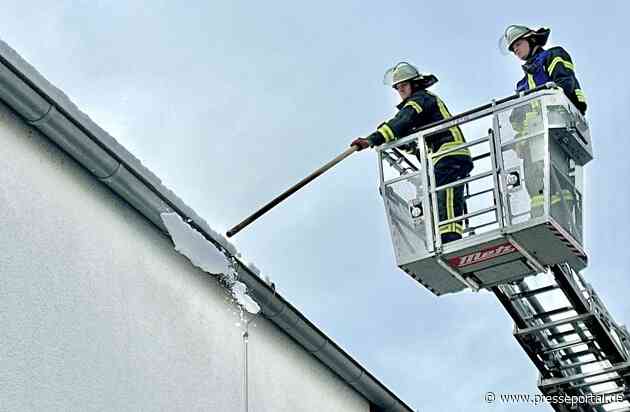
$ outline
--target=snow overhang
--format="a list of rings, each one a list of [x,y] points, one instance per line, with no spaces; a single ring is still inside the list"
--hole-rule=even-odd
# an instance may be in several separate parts
[[[412,408],[407,405],[329,338],[257,275],[254,270],[241,261],[235,247],[224,237],[216,232],[199,216],[171,191],[162,184],[159,178],[150,171],[110,135],[77,108],[64,93],[51,84],[4,42],[0,41],[0,98],[26,121],[53,141],[94,176],[136,209],[162,231],[173,238],[162,217],[176,215],[222,254],[235,262],[238,279],[244,283],[265,317],[269,319],[371,402],[380,411],[413,412]]]

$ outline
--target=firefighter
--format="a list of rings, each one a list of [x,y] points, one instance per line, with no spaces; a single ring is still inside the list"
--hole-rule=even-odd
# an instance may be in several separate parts
[[[393,118],[381,124],[376,131],[365,138],[356,138],[351,144],[360,150],[376,146],[410,135],[422,126],[451,117],[450,113],[442,100],[427,89],[438,81],[435,75],[421,73],[412,65],[402,61],[386,72],[386,83],[390,84],[399,94],[401,101],[397,106],[399,110]],[[473,167],[469,149],[463,148],[434,158],[434,170],[437,187],[467,177]],[[440,221],[454,218],[463,214],[465,209],[464,188],[462,184],[458,186],[439,191],[437,195]],[[429,152],[436,153],[457,147],[465,142],[461,129],[457,127],[453,127],[425,138]],[[463,231],[462,221],[439,226],[442,244],[462,238]],[[413,146],[406,148],[417,155],[418,151]]]
[[[503,39],[509,51],[525,62],[522,67],[525,73],[525,77],[517,83],[516,88],[517,92],[529,90],[551,81],[561,88],[569,99],[581,113],[585,114],[587,107],[585,96],[575,75],[574,65],[571,58],[565,49],[561,47],[553,47],[548,50],[543,48],[547,41],[550,33],[550,29],[544,28],[533,30],[525,26],[515,25],[509,25],[505,31]]]
[[[516,85],[516,92],[522,92],[552,82],[562,89],[567,97],[584,116],[587,106],[585,96],[575,75],[574,65],[571,58],[565,49],[561,47],[544,48],[551,30],[547,28],[534,29],[519,25],[509,25],[501,38],[504,47],[525,62],[522,66],[525,75]],[[538,132],[543,133],[542,115],[540,104],[534,103],[515,108],[510,115],[510,121],[516,133],[516,138],[531,137],[523,142],[517,143],[514,147],[519,157],[523,159],[523,164],[525,175],[525,185],[530,197],[531,218],[543,216],[544,188],[544,143]],[[573,204],[573,196],[570,192],[557,188],[552,190],[551,207],[555,210],[562,204]],[[568,165],[568,159],[562,159],[557,165]],[[569,170],[562,170],[567,176]]]

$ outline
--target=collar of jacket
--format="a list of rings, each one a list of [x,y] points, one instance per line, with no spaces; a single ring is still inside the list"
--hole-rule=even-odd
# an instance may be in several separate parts
[[[419,89],[414,92],[408,97],[402,101],[396,106],[398,110],[401,110],[408,101],[424,93],[425,93],[425,89]]]
[[[525,73],[531,73],[535,72],[538,65],[539,65],[539,61],[538,56],[539,58],[542,52],[543,54],[546,50],[542,47],[538,47],[535,51],[529,58],[522,66],[523,69]]]

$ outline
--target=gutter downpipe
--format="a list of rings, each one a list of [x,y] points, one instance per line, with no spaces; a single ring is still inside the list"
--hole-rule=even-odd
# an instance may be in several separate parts
[[[249,412],[248,403],[248,352],[249,330],[248,332],[249,326],[249,322],[246,322],[245,329],[242,334],[243,342],[243,355],[244,359],[243,382],[243,388],[244,408],[244,412]]]
[[[168,232],[161,219],[160,214],[175,212],[186,222],[222,252],[236,261],[238,274],[260,306],[264,315],[361,394],[380,412],[413,412],[412,408],[407,405],[284,299],[272,289],[236,256],[236,249],[224,239],[216,239],[217,235],[204,220],[167,188],[130,153],[84,114],[59,90],[52,85],[5,43],[0,40],[0,99],[24,119],[26,123],[36,128],[148,219],[167,236]]]

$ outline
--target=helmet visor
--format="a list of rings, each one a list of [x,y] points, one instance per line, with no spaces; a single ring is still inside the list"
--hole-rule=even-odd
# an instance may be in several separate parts
[[[501,35],[498,39],[497,46],[501,55],[506,56],[511,54],[511,51],[509,47],[508,41],[505,35]]]
[[[396,68],[396,66],[395,66],[391,68],[390,68],[385,72],[383,80],[383,84],[390,87],[393,87],[393,75]]]

